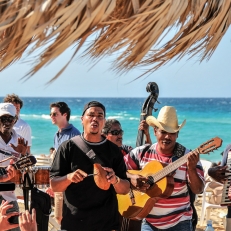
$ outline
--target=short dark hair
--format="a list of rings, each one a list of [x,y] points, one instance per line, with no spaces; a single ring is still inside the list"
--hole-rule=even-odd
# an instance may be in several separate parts
[[[118,120],[114,119],[107,119],[105,123],[105,125],[103,129],[102,128],[102,133],[105,135],[107,135],[109,132],[111,128],[114,124],[117,124],[121,126],[120,122]]]
[[[7,94],[3,101],[5,102],[3,103],[13,103],[20,104],[20,110],[23,106],[23,102],[19,97],[18,95],[14,94]]]
[[[50,149],[48,149],[54,151],[56,149],[54,147],[50,147]]]
[[[100,107],[104,112],[104,117],[106,117],[106,111],[105,106],[101,103],[97,101],[93,101],[86,103],[84,106],[82,116],[85,114],[86,110],[90,108],[91,107]]]
[[[60,108],[59,109],[62,116],[65,112],[67,115],[67,121],[69,121],[71,113],[71,110],[65,102],[54,102],[56,103],[51,103],[50,105],[50,109],[54,107]]]

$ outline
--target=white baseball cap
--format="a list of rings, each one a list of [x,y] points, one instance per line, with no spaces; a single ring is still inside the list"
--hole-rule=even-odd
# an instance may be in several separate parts
[[[16,109],[14,105],[10,103],[0,103],[0,116],[5,115],[10,115],[14,117],[16,116]]]

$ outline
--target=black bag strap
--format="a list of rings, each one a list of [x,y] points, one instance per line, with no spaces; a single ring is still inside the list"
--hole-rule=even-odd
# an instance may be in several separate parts
[[[140,160],[143,160],[141,159],[145,156],[144,155],[149,148],[150,148],[151,144],[146,144],[144,150],[143,148],[142,152],[140,156]]]
[[[193,230],[197,229],[196,228],[197,223],[198,221],[198,217],[196,209],[194,203],[195,199],[195,195],[191,190],[189,186],[188,181],[187,182],[187,186],[190,198],[190,203],[193,211],[192,220]],[[172,160],[174,161],[178,159],[183,156],[184,156],[184,155],[186,148],[180,144],[178,143],[176,143],[176,144],[173,151],[173,158]]]
[[[82,138],[79,134],[78,136],[72,137],[71,139],[75,144],[78,147],[85,153],[92,163],[93,164],[98,163],[102,165],[104,165],[103,161],[98,157],[95,153],[87,144]]]

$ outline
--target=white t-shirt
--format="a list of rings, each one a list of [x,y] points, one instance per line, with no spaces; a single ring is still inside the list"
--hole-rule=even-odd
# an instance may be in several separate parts
[[[0,149],[3,151],[17,152],[10,146],[10,142],[11,143],[15,146],[19,145],[18,144],[18,137],[20,137],[14,130],[13,128],[12,130],[12,136],[10,141],[6,144],[4,140],[3,140],[1,136],[0,137]],[[0,192],[0,195],[6,200],[11,202],[17,200],[17,199],[15,195],[14,191],[3,191],[5,192]],[[9,157],[9,155],[2,154],[0,151],[0,160],[1,160],[5,159]],[[8,166],[10,162],[10,160],[7,161],[2,163],[0,163],[0,167],[4,166]]]
[[[28,146],[32,147],[31,133],[32,135],[31,128],[28,123],[27,123],[19,117],[16,123],[13,128],[17,133],[18,134],[26,140],[28,141]]]

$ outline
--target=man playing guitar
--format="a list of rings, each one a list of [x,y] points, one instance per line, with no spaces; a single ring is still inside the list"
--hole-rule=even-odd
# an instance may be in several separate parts
[[[141,230],[144,231],[156,231],[160,229],[169,230],[178,230],[191,231],[193,230],[192,221],[192,214],[193,212],[190,203],[190,198],[188,188],[189,187],[194,194],[198,194],[202,192],[204,187],[204,179],[202,166],[199,160],[199,153],[192,151],[188,158],[188,161],[177,169],[174,175],[173,190],[170,196],[166,198],[159,197],[153,208],[146,218],[143,220]],[[143,149],[147,146],[141,146],[134,149],[124,158],[128,169],[138,170],[143,169],[148,162],[155,160],[163,164],[167,165],[173,161],[173,157],[175,157],[175,151],[176,141],[178,137],[179,131],[184,125],[185,121],[179,126],[176,111],[174,107],[166,106],[160,110],[158,117],[148,116],[146,120],[147,124],[154,127],[154,133],[157,139],[157,143],[152,144],[147,151],[143,153]],[[147,185],[148,179],[144,181],[142,176],[126,173],[131,180],[132,185],[144,192],[148,189],[150,185]],[[189,152],[185,147],[182,156]]]

